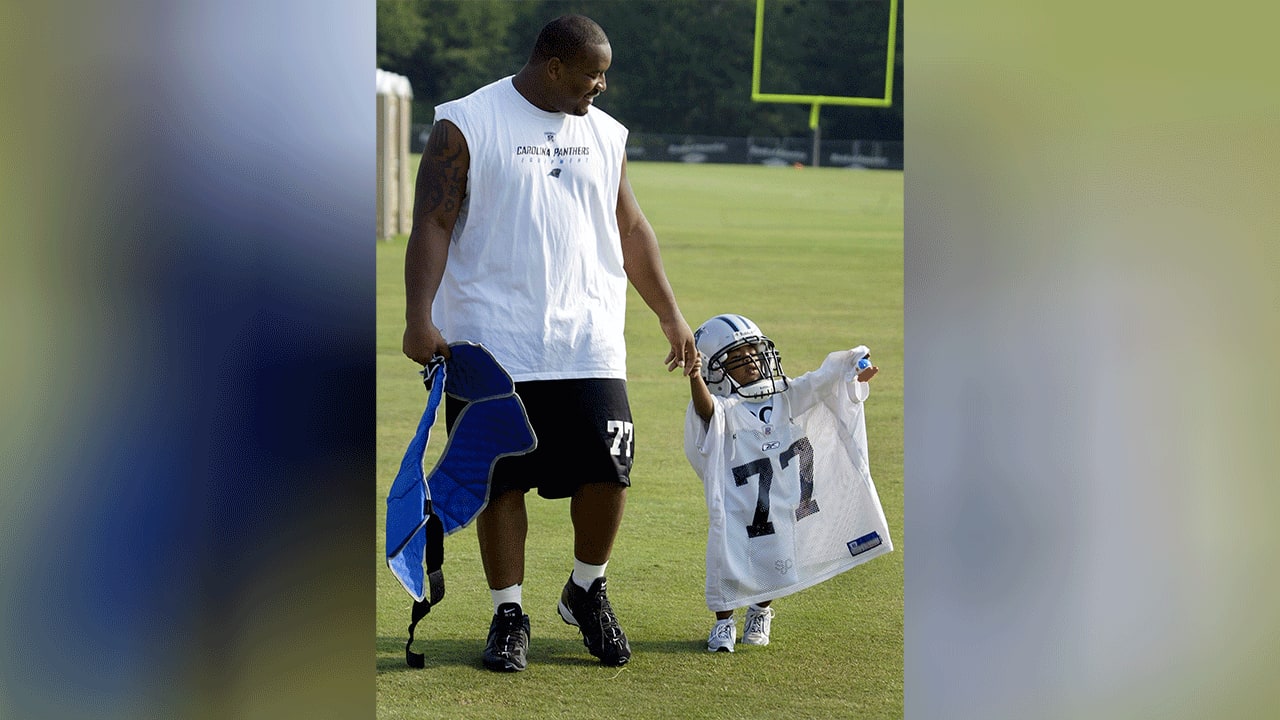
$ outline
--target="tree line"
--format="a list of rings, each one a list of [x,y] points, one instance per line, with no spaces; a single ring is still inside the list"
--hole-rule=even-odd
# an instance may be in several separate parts
[[[756,0],[377,0],[377,60],[379,68],[408,77],[414,92],[414,122],[430,123],[435,104],[464,95],[484,84],[517,71],[524,63],[540,28],[550,19],[569,12],[586,15],[599,22],[609,37],[614,55],[606,92],[596,103],[635,132],[725,136],[803,137],[809,135],[810,105],[755,103],[750,98],[756,11]],[[884,93],[890,0],[766,0],[760,90],[765,93],[881,97]],[[901,141],[903,129],[903,29],[901,0],[898,4],[892,104],[888,109],[824,105],[819,113],[823,138]]]

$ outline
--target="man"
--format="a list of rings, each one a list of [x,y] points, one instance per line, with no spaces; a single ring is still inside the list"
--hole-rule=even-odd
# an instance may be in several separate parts
[[[483,343],[512,376],[539,442],[533,453],[499,459],[492,473],[488,506],[477,517],[477,537],[495,609],[483,660],[490,671],[517,671],[525,669],[530,622],[521,605],[527,523],[524,493],[535,487],[544,498],[570,498],[575,559],[557,609],[563,620],[580,628],[586,648],[605,665],[621,666],[630,660],[631,649],[607,599],[605,570],[623,514],[635,441],[625,382],[624,314],[628,280],[655,314],[670,345],[666,369],[692,368],[697,348],[665,275],[654,231],[641,210],[626,177],[625,128],[592,103],[605,90],[612,49],[601,27],[586,17],[569,14],[545,25],[521,71],[438,107],[417,180],[413,225],[406,250],[406,326],[402,351],[423,365],[436,355],[449,357],[448,341]],[[446,421],[450,427],[462,409],[459,400],[446,400]]]

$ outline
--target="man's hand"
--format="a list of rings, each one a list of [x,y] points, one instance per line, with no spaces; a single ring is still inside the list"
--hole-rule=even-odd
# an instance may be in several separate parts
[[[438,328],[429,320],[422,323],[408,323],[403,337],[402,348],[404,354],[411,359],[421,365],[426,366],[436,356],[441,356],[448,360],[451,354],[447,342]]]
[[[682,316],[673,321],[660,323],[662,329],[670,344],[670,351],[665,361],[669,373],[678,367],[683,368],[682,375],[689,376],[697,371],[694,360],[698,355],[692,331]]]

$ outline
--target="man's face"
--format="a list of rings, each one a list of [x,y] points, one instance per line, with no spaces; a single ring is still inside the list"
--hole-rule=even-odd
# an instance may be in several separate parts
[[[605,91],[607,86],[605,74],[611,63],[611,46],[606,43],[601,45],[587,46],[574,57],[561,63],[556,81],[556,88],[558,92],[557,110],[572,115],[583,116],[588,112],[596,96]]]

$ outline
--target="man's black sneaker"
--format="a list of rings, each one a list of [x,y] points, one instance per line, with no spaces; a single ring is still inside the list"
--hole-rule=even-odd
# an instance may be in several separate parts
[[[586,592],[574,582],[571,576],[564,587],[557,611],[565,622],[579,628],[582,633],[584,644],[591,654],[600,659],[603,664],[609,666],[621,666],[629,661],[631,654],[629,643],[613,612],[606,593],[606,582],[604,576],[595,580]]]
[[[522,613],[520,604],[508,602],[500,604],[492,620],[483,657],[484,667],[490,670],[502,672],[512,672],[521,671],[526,668],[526,657],[530,634],[529,616]]]

